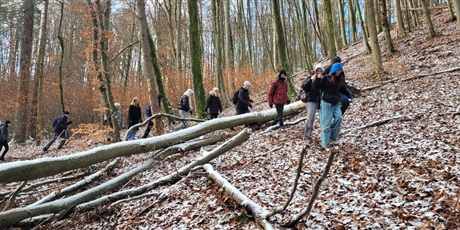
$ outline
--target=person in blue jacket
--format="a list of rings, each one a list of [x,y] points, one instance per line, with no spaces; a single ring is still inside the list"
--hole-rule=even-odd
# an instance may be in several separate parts
[[[150,120],[142,138],[147,138],[150,132],[152,127],[153,127],[153,122],[151,121]],[[146,119],[152,116],[151,105],[149,104],[146,109],[145,114]],[[157,97],[159,107],[161,108],[161,102],[164,97],[163,94],[159,93]]]
[[[320,124],[322,132],[321,139],[321,144],[323,148],[329,148],[330,144],[334,144],[338,137],[340,131],[342,119],[342,113],[340,109],[340,103],[341,93],[349,97],[351,96],[346,89],[342,65],[339,63],[335,63],[331,68],[329,75],[324,75],[320,78],[316,75],[312,75],[312,88],[322,90],[320,106]]]
[[[349,106],[351,101],[355,98],[355,97],[348,87],[346,87],[346,89],[350,96],[348,98],[345,94],[341,94],[340,102],[342,115],[344,115],[345,112]],[[330,73],[330,69],[334,63],[339,63],[341,64],[341,59],[339,56],[335,56],[332,60],[330,65],[324,68],[324,69],[323,75],[327,75]],[[345,74],[344,77],[345,79]]]

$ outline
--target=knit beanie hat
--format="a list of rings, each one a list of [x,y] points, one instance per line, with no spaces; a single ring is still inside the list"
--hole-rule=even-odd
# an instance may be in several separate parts
[[[10,124],[10,120],[5,120],[4,123],[6,124]]]
[[[287,76],[287,74],[286,70],[283,69],[282,68],[279,72],[278,76],[281,77],[282,75]]]
[[[330,74],[332,75],[337,71],[343,72],[343,68],[341,64],[340,63],[337,63],[333,64],[330,70]]]
[[[319,64],[316,64],[314,70],[316,74],[316,70],[318,69],[321,69],[323,73],[324,71],[324,69],[321,63],[317,63]]]
[[[339,56],[335,56],[332,60],[333,65],[334,64],[337,63],[341,63],[341,58]]]
[[[65,115],[69,115],[71,114],[67,111],[65,111],[64,113]]]
[[[251,86],[250,82],[249,81],[245,81],[243,85],[244,87]]]

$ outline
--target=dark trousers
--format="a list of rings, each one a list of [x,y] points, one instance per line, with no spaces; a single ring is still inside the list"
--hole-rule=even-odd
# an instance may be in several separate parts
[[[277,112],[277,116],[274,121],[273,124],[274,125],[276,125],[279,121],[281,127],[282,126],[284,125],[283,118],[283,113],[284,105],[275,105],[276,110]]]
[[[1,159],[2,159],[3,161],[4,157],[8,151],[9,149],[8,141],[7,140],[1,141],[0,142],[0,152],[4,146],[5,149],[2,154],[0,158]]]
[[[349,106],[350,102],[349,103],[349,98],[346,96],[342,94],[341,95],[340,101],[341,105],[341,109],[340,107],[342,114],[343,115]]]
[[[47,151],[60,135],[62,139],[63,138],[60,142],[58,148],[59,149],[63,147],[65,143],[67,138],[66,137],[65,133],[59,134],[53,133],[53,137],[49,142],[43,149],[43,150]]]
[[[148,124],[147,128],[146,129],[142,138],[147,138],[150,132],[152,127],[153,127],[153,123],[151,120]]]
[[[210,113],[211,119],[214,119],[218,117],[218,113]]]

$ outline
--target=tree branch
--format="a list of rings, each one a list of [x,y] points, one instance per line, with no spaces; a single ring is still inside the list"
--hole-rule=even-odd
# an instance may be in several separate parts
[[[237,203],[241,205],[252,213],[257,223],[265,229],[274,229],[272,225],[265,218],[268,213],[269,212],[258,204],[254,202],[236,188],[225,179],[217,172],[213,168],[211,164],[206,164],[202,166],[208,174],[208,176],[216,182],[219,186],[223,188],[226,193],[234,199]]]
[[[287,227],[293,227],[304,217],[309,215],[313,206],[313,204],[319,192],[319,189],[321,184],[326,178],[329,172],[333,162],[336,152],[336,150],[332,149],[329,156],[328,161],[323,172],[323,173],[317,181],[314,187],[313,192],[308,204],[307,208],[303,210],[303,211],[293,217],[293,219],[289,222],[282,225],[280,226]]]
[[[115,57],[108,62],[109,66],[116,58],[118,58],[119,55],[125,51],[123,50],[127,50],[126,49],[131,47],[136,44],[140,42],[139,41],[135,41],[137,42],[134,42],[130,44],[129,44],[122,49],[122,50],[117,53]]]

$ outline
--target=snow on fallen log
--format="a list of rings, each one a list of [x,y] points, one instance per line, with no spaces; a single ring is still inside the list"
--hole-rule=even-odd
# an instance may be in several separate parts
[[[148,169],[159,163],[163,159],[170,155],[176,150],[182,150],[187,148],[184,143],[181,147],[177,148],[173,151],[163,150],[169,154],[158,154],[143,164],[135,168],[128,172],[123,174],[97,186],[80,193],[58,200],[53,201],[43,204],[36,205],[32,207],[25,207],[13,209],[5,212],[0,212],[0,227],[6,226],[10,226],[28,218],[53,213],[61,213],[60,216],[63,216],[63,212],[71,211],[77,205],[91,200],[117,188],[126,183],[139,173]],[[203,143],[209,144],[209,142],[206,138],[205,140],[198,140],[194,143],[190,144],[191,148],[201,146],[196,143],[202,142]],[[216,136],[212,138],[216,142],[220,140],[221,136]],[[248,133],[246,139],[250,136]],[[238,142],[235,146],[243,141]],[[243,136],[240,133],[239,136]],[[226,152],[228,150],[224,148]],[[106,203],[111,200],[109,199]]]
[[[273,120],[276,115],[275,109],[261,111],[210,120],[188,128],[175,132],[149,138],[122,142],[114,143],[109,145],[97,147],[89,150],[65,156],[57,157],[47,157],[38,159],[5,163],[0,165],[0,183],[4,183],[36,179],[57,174],[75,169],[82,168],[119,157],[148,152],[164,148],[182,142],[193,139],[216,130],[229,128],[254,123],[263,123]],[[300,101],[284,106],[283,114],[288,115],[292,114],[304,109],[304,103]]]
[[[57,199],[56,198],[62,197],[66,195],[74,192],[86,185],[93,182],[95,179],[99,178],[102,174],[111,169],[118,163],[118,159],[116,159],[108,164],[106,167],[92,174],[80,181],[59,191],[60,192],[53,192],[49,194],[43,198],[32,204],[27,207],[31,207],[36,206],[44,203]]]
[[[272,225],[264,218],[268,215],[268,211],[250,199],[230,183],[217,172],[213,168],[211,164],[206,164],[202,166],[208,174],[208,176],[216,182],[220,186],[224,189],[226,193],[232,197],[235,201],[253,214],[255,219],[257,223],[265,229],[274,229]]]
[[[139,187],[134,188],[121,191],[105,196],[99,198],[95,200],[85,203],[76,206],[75,211],[81,212],[86,211],[105,204],[123,199],[127,197],[136,196],[142,194],[158,187],[162,185],[175,183],[187,175],[194,168],[201,165],[205,164],[221,155],[239,145],[248,139],[250,135],[250,129],[243,129],[240,133],[221,145],[209,152],[205,153],[200,157],[194,161],[183,167],[174,173],[160,178],[152,182]],[[1,212],[0,217],[1,219]]]

